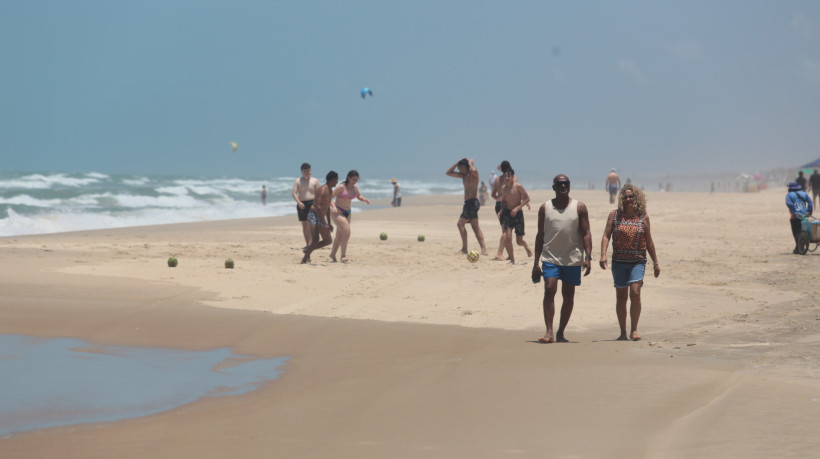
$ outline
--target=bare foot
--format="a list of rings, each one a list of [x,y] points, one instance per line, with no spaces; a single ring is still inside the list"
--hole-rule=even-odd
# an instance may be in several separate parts
[[[308,255],[306,254],[301,261],[301,264],[305,264],[311,261]]]
[[[468,250],[466,249],[462,249],[459,251],[454,253],[459,254],[467,254],[468,252]]]
[[[490,259],[493,261],[504,261],[506,260],[502,257],[497,256]]]
[[[641,339],[636,330],[635,332],[634,329],[631,333],[631,338],[633,341],[637,341]]]
[[[481,255],[484,256],[489,256],[489,254],[487,250],[485,248],[483,251],[482,249]]]
[[[525,249],[528,257],[532,257],[533,253],[531,249],[527,246],[525,246]]]
[[[341,260],[342,263],[347,263],[351,261],[352,260],[350,260],[346,257],[342,257]]]
[[[556,342],[561,342],[565,343],[570,342],[562,335],[560,335],[556,337]]]
[[[331,255],[329,258],[333,261],[332,262],[336,263],[337,261],[336,257]]]
[[[553,337],[548,335],[546,335],[542,338],[539,338],[538,341],[540,343],[554,343],[555,341]]]
[[[628,340],[627,336],[625,332],[624,332],[620,334],[620,336],[615,340],[622,341],[626,341]]]

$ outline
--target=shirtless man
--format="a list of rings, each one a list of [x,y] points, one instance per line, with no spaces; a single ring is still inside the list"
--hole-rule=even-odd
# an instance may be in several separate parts
[[[304,256],[301,263],[304,264],[310,261],[310,256],[313,251],[319,248],[332,244],[332,238],[331,233],[333,229],[330,217],[331,199],[333,189],[338,182],[338,174],[334,171],[330,171],[326,177],[326,184],[321,186],[317,191],[313,204],[307,214],[307,219],[312,231],[310,244],[304,250]],[[322,241],[318,240],[321,234]]]
[[[478,220],[478,211],[480,208],[480,203],[477,197],[479,180],[479,174],[474,165],[474,159],[463,158],[447,170],[446,175],[456,178],[461,178],[463,182],[465,203],[461,214],[457,224],[462,241],[462,246],[461,253],[468,253],[466,222],[469,222],[481,247],[481,254],[486,256],[488,253],[485,246],[483,234],[480,228]]]
[[[610,202],[611,204],[615,202],[615,199],[620,189],[621,185],[621,181],[619,176],[614,168],[612,168],[610,173],[607,177],[605,183],[605,190],[609,191]]]
[[[307,215],[312,205],[317,191],[320,185],[318,179],[311,177],[311,165],[308,163],[303,163],[301,167],[301,172],[302,176],[296,179],[294,183],[292,195],[297,204],[297,211],[298,219],[302,224],[303,230],[303,234],[306,244],[305,248],[311,244],[311,230],[309,222],[307,220]]]
[[[501,211],[504,206],[504,200],[502,194],[502,188],[505,184],[504,173],[512,167],[507,160],[501,162],[501,164],[496,168],[501,172],[501,176],[495,182],[492,189],[491,197],[496,200],[495,207],[495,214],[498,216],[502,231],[499,243],[499,247],[496,256],[491,260],[498,261],[504,261],[503,252],[506,247],[506,235],[501,217]],[[518,183],[517,179],[514,175],[513,179],[516,184]],[[530,207],[529,202],[526,205],[529,210]],[[508,258],[512,256],[508,250]]]
[[[515,264],[512,241],[512,234],[514,229],[517,244],[524,247],[528,257],[532,257],[532,252],[523,237],[525,234],[525,225],[523,211],[523,207],[529,203],[530,199],[524,187],[515,181],[515,174],[513,169],[509,168],[504,173],[504,184],[502,188],[502,194],[504,205],[499,215],[504,233],[506,248],[509,255],[511,264]]]
[[[502,195],[502,188],[505,182],[504,175],[507,170],[512,168],[509,162],[505,160],[501,162],[501,164],[496,168],[501,172],[501,176],[493,184],[491,196],[496,201],[495,206],[495,213],[498,217],[502,230],[498,250],[496,256],[491,260],[498,261],[504,261],[503,252],[506,247],[506,233],[504,229],[504,223],[501,217],[501,210],[503,209],[504,203]],[[508,258],[512,257],[508,249]]]

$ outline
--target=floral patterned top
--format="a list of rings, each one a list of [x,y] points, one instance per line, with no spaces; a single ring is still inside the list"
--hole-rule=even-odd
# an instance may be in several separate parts
[[[613,253],[612,258],[614,262],[637,263],[635,262],[645,263],[647,259],[646,254],[645,221],[645,215],[638,215],[628,218],[622,216],[618,210],[613,210],[611,214],[614,214],[612,226],[613,248]]]

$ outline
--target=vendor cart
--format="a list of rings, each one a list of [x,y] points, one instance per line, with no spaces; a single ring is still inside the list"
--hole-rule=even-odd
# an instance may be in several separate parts
[[[801,232],[798,236],[797,247],[799,253],[804,255],[809,251],[814,252],[818,248],[818,244],[820,244],[820,220],[803,220],[801,223]],[[814,242],[814,248],[809,250],[809,245]]]

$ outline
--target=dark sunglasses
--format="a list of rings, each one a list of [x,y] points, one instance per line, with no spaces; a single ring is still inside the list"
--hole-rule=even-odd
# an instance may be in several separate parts
[[[564,180],[562,181],[556,181],[554,182],[554,186],[565,186],[569,187],[570,185],[570,181],[568,180]]]

